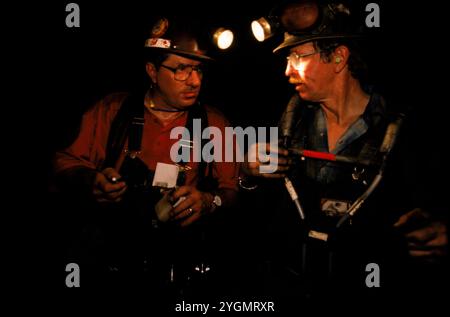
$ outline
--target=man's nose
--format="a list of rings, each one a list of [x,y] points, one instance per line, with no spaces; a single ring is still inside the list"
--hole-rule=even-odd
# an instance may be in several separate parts
[[[192,70],[191,74],[190,75],[187,80],[187,85],[195,87],[200,86],[202,79],[201,75],[196,71],[198,70]]]
[[[285,76],[287,77],[291,77],[293,75],[298,75],[298,74],[297,70],[293,67],[292,66],[290,62],[288,60],[287,63],[285,71]]]

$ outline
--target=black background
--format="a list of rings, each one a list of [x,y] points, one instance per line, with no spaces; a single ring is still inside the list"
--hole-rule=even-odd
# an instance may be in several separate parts
[[[31,189],[30,197],[38,196],[36,202],[45,196],[51,157],[56,149],[66,146],[75,138],[82,113],[97,100],[108,93],[128,90],[144,78],[141,56],[143,42],[143,23],[148,17],[161,12],[186,15],[230,27],[235,31],[235,44],[230,50],[216,55],[217,62],[204,80],[203,99],[221,110],[231,121],[233,125],[274,126],[293,91],[284,75],[285,59],[271,53],[280,40],[279,36],[261,44],[252,38],[250,26],[252,20],[268,13],[275,2],[247,1],[139,1],[75,1],[80,7],[81,28],[67,28],[65,24],[67,0],[43,4],[24,5],[15,9],[19,17],[8,26],[15,32],[26,24],[25,30],[13,42],[21,42],[19,62],[22,66],[18,72],[19,91],[11,108],[19,113],[19,118],[25,117],[27,129],[23,129],[23,125],[15,125],[13,134],[19,136],[19,147],[22,154],[19,163],[20,176],[14,177],[15,209],[21,214],[22,207],[26,211],[19,223],[27,244],[33,246],[25,252],[26,263],[37,263],[45,267],[43,273],[36,274],[38,295],[43,288],[62,289],[64,273],[54,273],[62,269],[58,260],[58,233],[64,230],[66,219],[44,208],[39,213],[33,199],[23,199],[24,189]],[[369,63],[373,80],[383,92],[394,100],[413,107],[412,117],[416,127],[412,142],[417,150],[414,160],[428,162],[428,148],[439,151],[433,156],[440,162],[422,175],[425,190],[434,191],[435,186],[427,187],[446,179],[446,165],[441,149],[446,147],[444,140],[444,129],[448,106],[444,81],[439,79],[445,71],[441,63],[447,53],[443,47],[442,28],[445,12],[434,3],[417,5],[409,1],[375,1],[381,7],[381,28],[371,31]],[[367,1],[352,1],[357,7],[362,8]],[[28,283],[16,283],[21,288],[28,289]]]
[[[271,51],[282,40],[280,35],[260,44],[251,36],[250,25],[252,20],[268,13],[275,2],[237,1],[151,1],[144,3],[119,1],[110,3],[106,1],[78,1],[81,13],[81,28],[67,28],[65,24],[65,1],[49,5],[49,11],[43,12],[45,29],[38,33],[37,39],[39,60],[33,60],[41,71],[32,75],[45,96],[46,106],[38,109],[44,113],[49,151],[68,144],[73,138],[80,114],[95,101],[111,92],[128,90],[144,79],[141,55],[146,30],[144,26],[149,16],[167,12],[174,15],[189,15],[210,25],[230,27],[235,33],[235,42],[232,48],[224,52],[212,52],[217,60],[204,81],[203,100],[221,109],[234,125],[274,125],[293,90],[284,75],[285,57],[273,55]],[[443,98],[442,86],[432,74],[441,70],[435,66],[444,52],[433,48],[432,43],[439,43],[439,27],[438,8],[431,5],[417,5],[409,2],[377,1],[381,9],[381,28],[368,29],[369,38],[366,42],[372,82],[386,95],[400,103],[414,108],[423,125],[436,128],[430,100]],[[350,1],[365,17],[364,6],[368,1]]]

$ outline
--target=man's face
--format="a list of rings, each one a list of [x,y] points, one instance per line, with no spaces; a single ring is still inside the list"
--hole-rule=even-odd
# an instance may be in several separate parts
[[[184,109],[193,105],[197,100],[200,91],[202,80],[202,73],[195,68],[200,65],[201,62],[176,55],[170,54],[168,58],[164,61],[158,70],[155,70],[154,74],[149,74],[157,87],[154,97],[157,99],[157,102],[169,107],[179,109]],[[188,76],[187,78],[179,77],[181,72]],[[189,66],[194,66],[194,71],[193,69]]]
[[[328,96],[328,92],[335,77],[334,68],[333,64],[323,61],[320,56],[320,53],[311,42],[295,46],[290,50],[290,54],[288,58],[287,65],[285,73],[289,80],[290,83],[295,85],[296,90],[302,99],[315,102],[321,102]]]

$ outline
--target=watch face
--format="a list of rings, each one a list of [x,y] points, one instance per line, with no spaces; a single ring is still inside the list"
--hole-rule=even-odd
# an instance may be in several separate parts
[[[222,202],[220,197],[216,195],[215,197],[214,195],[214,201],[213,199],[214,204],[218,205],[216,206],[221,206]]]

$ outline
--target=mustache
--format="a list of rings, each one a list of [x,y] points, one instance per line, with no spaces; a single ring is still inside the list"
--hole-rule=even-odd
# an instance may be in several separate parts
[[[301,84],[302,82],[301,80],[293,78],[289,78],[289,83],[292,84]]]
[[[200,89],[199,89],[195,87],[188,87],[188,88],[183,90],[182,93],[199,93]]]

